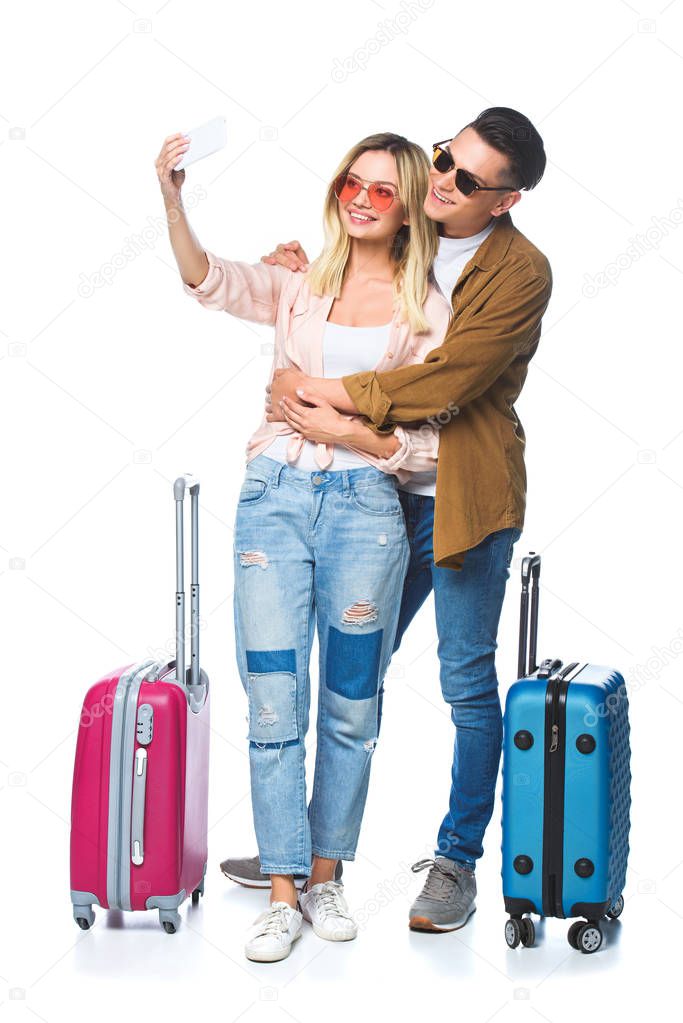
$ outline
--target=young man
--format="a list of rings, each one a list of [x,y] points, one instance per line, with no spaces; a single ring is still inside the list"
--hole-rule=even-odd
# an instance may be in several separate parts
[[[444,342],[421,363],[382,373],[366,372],[338,379],[308,378],[294,369],[277,372],[270,394],[270,415],[286,420],[306,437],[317,438],[328,425],[327,402],[342,412],[363,414],[376,432],[392,432],[401,424],[426,421],[440,429],[437,473],[416,474],[400,491],[411,547],[411,560],[404,588],[395,647],[430,590],[434,590],[441,688],[456,729],[449,806],[438,832],[435,859],[418,861],[412,869],[430,868],[424,887],[410,909],[409,926],[417,930],[450,931],[465,925],[476,905],[475,862],[483,854],[482,838],[492,814],[502,741],[502,719],[495,663],[497,631],[514,545],[522,531],[526,501],[525,434],[514,407],[540,339],[541,321],[551,296],[552,276],[547,258],[513,226],[509,210],[541,180],[546,160],[542,140],[528,118],[507,107],[488,108],[450,140],[435,144],[426,213],[439,224],[441,240],[433,271],[440,289],[451,300],[453,316]],[[255,859],[223,861],[222,871],[241,884],[269,884]],[[281,246],[266,260],[304,270],[308,260],[297,242]]]

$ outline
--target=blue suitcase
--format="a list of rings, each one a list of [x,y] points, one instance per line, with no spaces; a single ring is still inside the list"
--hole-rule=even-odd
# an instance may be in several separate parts
[[[504,929],[508,947],[534,945],[535,929],[529,913],[545,917],[576,918],[568,930],[569,944],[585,953],[595,952],[602,944],[601,918],[615,918],[621,914],[629,845],[630,807],[630,757],[628,699],[623,676],[612,668],[592,664],[548,659],[536,666],[540,557],[532,552],[522,562],[518,679],[508,690],[504,715],[502,843],[502,874],[505,909],[509,916]],[[528,630],[529,597],[531,601],[531,624]],[[526,666],[527,632],[529,636],[529,658]]]

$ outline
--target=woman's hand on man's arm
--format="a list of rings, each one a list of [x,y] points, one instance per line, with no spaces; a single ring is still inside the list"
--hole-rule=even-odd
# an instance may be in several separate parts
[[[270,414],[276,413],[283,398],[287,397],[296,402],[309,401],[308,392],[312,392],[323,398],[338,410],[350,414],[358,413],[357,409],[340,380],[325,378],[313,378],[293,367],[285,369],[276,369],[271,383],[267,388],[267,404],[271,405]],[[279,419],[278,415],[273,415],[273,419]]]
[[[306,397],[300,402],[284,395],[280,409],[282,419],[297,433],[306,439],[316,443],[342,444],[374,455],[379,458],[388,459],[402,446],[394,434],[377,434],[361,420],[343,415],[339,412],[319,394],[309,388],[305,393]],[[267,405],[267,419],[272,422],[279,418],[274,415],[271,405]]]

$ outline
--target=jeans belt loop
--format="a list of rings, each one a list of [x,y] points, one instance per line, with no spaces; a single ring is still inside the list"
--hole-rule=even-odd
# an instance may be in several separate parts
[[[349,471],[345,469],[342,472],[342,493],[345,498],[349,494],[351,490],[351,486],[349,480]]]
[[[282,472],[285,467],[285,463],[283,462],[272,472],[272,483],[273,487],[279,487],[280,476]]]

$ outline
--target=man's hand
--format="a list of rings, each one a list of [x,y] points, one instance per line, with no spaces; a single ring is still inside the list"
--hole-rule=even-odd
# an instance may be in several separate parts
[[[272,265],[280,265],[293,271],[306,271],[309,267],[309,262],[307,256],[297,239],[290,242],[280,244],[269,254],[260,258],[262,262]]]
[[[309,384],[309,377],[300,370],[293,368],[287,369],[276,369],[271,384],[266,387],[266,418],[268,422],[279,421],[284,421],[281,406],[282,399],[287,396],[298,402],[297,389],[306,388]]]

